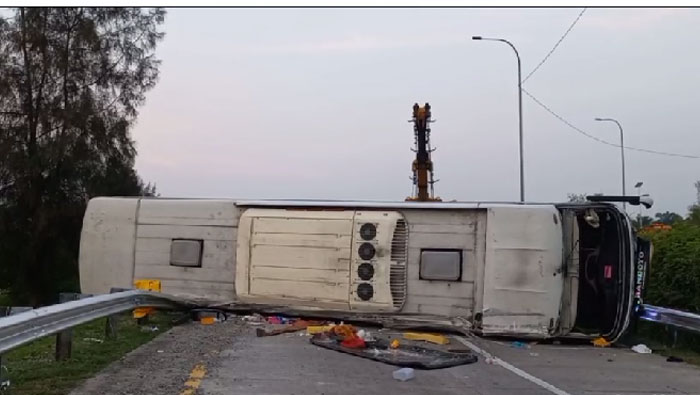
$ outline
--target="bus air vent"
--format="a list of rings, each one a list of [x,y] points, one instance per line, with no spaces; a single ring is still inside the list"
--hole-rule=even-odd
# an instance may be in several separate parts
[[[402,308],[406,300],[407,282],[407,263],[408,241],[408,230],[406,222],[400,218],[396,223],[394,230],[391,246],[390,286],[391,294],[394,307],[398,309]]]

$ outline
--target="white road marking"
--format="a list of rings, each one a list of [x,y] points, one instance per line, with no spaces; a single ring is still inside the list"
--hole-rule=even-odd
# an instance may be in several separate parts
[[[494,361],[494,363],[529,381],[557,395],[572,395],[547,382],[524,371],[499,358],[496,357],[467,340],[461,337],[456,337],[457,340],[475,352]]]

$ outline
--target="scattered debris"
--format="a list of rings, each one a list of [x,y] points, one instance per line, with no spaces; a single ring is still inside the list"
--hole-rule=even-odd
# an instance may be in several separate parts
[[[403,382],[413,379],[415,377],[415,373],[414,369],[410,368],[402,368],[393,372],[392,375],[394,379]]]
[[[306,329],[310,326],[315,326],[322,325],[324,322],[314,321],[308,321],[299,319],[291,323],[282,328],[270,330],[269,331],[262,328],[256,328],[256,336],[260,337],[269,336],[273,336],[285,333],[291,333]]]
[[[634,352],[642,354],[651,354],[652,352],[653,351],[644,344],[637,344],[631,348]]]
[[[400,345],[400,343],[398,339],[393,339],[390,344],[390,347],[393,349],[397,349]]]
[[[10,387],[10,381],[9,379],[7,380],[0,381],[0,391],[4,391],[9,389]]]
[[[331,324],[329,325],[311,325],[306,328],[307,334],[313,335],[314,334],[318,333],[322,333],[330,330],[334,325],[335,324]]]
[[[528,355],[535,357],[537,357],[540,355],[537,353],[532,352]]]
[[[592,343],[594,346],[595,347],[608,347],[612,344],[604,338],[602,337],[598,337],[592,341]]]
[[[666,360],[668,362],[684,362],[684,360],[682,358],[673,356],[669,356]]]
[[[366,342],[375,340],[374,338],[369,331],[362,329],[361,329],[357,331],[357,336],[359,337]]]
[[[485,359],[485,363],[491,365],[493,365],[497,364],[497,363],[496,359],[488,357]]]
[[[104,342],[104,340],[95,338],[83,338],[83,341],[89,342],[102,343]]]
[[[242,320],[247,323],[253,325],[261,325],[265,323],[265,318],[258,314],[255,314],[251,315],[247,315],[242,317]]]
[[[403,339],[424,341],[436,344],[443,345],[449,344],[449,340],[446,336],[438,334],[429,333],[407,332],[403,334]]]
[[[270,316],[268,317],[267,318],[267,322],[270,324],[277,324],[275,325],[283,324],[287,324],[294,321],[290,319],[282,316]]]
[[[363,347],[351,347],[345,346],[349,339],[361,339],[357,336],[357,332],[351,332],[350,336],[346,338],[347,332],[343,329],[334,329],[330,331],[313,335],[310,340],[312,344],[325,348],[397,366],[421,369],[437,369],[473,363],[477,361],[477,356],[470,352],[462,352],[456,353],[415,346],[400,345],[395,338],[396,348],[392,348],[392,342],[382,339],[365,342]],[[362,344],[356,340],[350,340],[352,346],[355,342]]]
[[[165,351],[163,350],[157,350],[157,353],[162,353]]]
[[[152,326],[145,326],[141,327],[141,331],[144,332],[155,332],[159,331],[159,330],[158,326],[154,326],[156,325]]]
[[[203,317],[200,319],[200,323],[203,325],[211,325],[217,322],[218,321],[216,317],[210,316],[206,316],[208,317]]]
[[[511,343],[511,347],[515,348],[524,349],[529,349],[530,347],[530,346],[522,342],[518,341],[514,341]]]

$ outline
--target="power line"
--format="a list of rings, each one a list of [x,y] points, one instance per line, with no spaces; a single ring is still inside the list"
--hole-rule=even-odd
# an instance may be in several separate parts
[[[547,60],[562,42],[577,23],[588,8],[583,8],[579,14],[569,27],[555,44],[546,56],[540,62],[521,82],[521,90],[533,100],[537,104],[553,116],[573,130],[591,139],[606,145],[619,148],[620,145],[596,137],[577,127],[546,105],[522,87],[522,84],[532,76]],[[700,156],[692,155],[688,155],[668,152],[625,146],[624,149],[666,156],[694,159],[700,159]]]
[[[590,134],[574,125],[543,103],[529,92],[522,87],[522,91],[532,99],[537,104],[545,110],[570,128],[583,135],[600,143],[614,147],[620,148],[620,144],[616,144],[602,139]],[[692,159],[700,159],[700,156],[682,154],[639,148],[628,146],[624,146],[624,149],[666,156],[687,158]]]
[[[556,43],[549,52],[533,70],[520,82],[523,84],[544,64],[570,32],[585,12],[587,8],[583,8],[582,10],[573,22]]]

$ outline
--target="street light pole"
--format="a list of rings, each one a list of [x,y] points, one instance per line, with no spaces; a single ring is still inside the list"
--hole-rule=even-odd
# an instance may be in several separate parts
[[[610,118],[595,118],[596,121],[605,121],[614,122],[618,126],[620,133],[620,148],[621,152],[622,172],[622,196],[626,196],[625,170],[624,147],[624,140],[623,129],[621,125],[617,120]],[[626,205],[623,201],[623,210],[626,210]]]
[[[643,182],[642,181],[635,183],[635,188],[637,188],[638,193],[638,197],[641,198],[641,187],[643,186]],[[638,220],[638,224],[640,227],[641,228],[642,207],[642,206],[640,203],[639,207]]]
[[[479,36],[473,36],[472,39],[476,40],[499,41],[507,44],[512,48],[517,58],[518,74],[518,103],[519,125],[519,157],[520,165],[519,169],[520,173],[520,201],[524,202],[525,198],[524,185],[524,164],[523,141],[523,129],[522,106],[522,93],[521,62],[520,57],[518,52],[514,45],[505,39],[495,38],[487,38]]]

